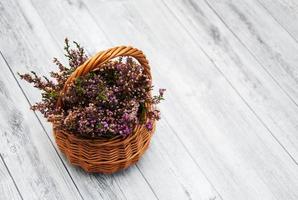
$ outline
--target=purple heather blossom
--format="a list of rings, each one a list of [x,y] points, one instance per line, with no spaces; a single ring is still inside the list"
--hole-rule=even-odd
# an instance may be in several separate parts
[[[167,90],[165,89],[159,89],[159,95],[162,96],[163,96],[165,91]]]
[[[104,122],[101,122],[104,128],[107,128],[109,126],[107,122],[103,121]]]
[[[150,121],[146,123],[146,127],[148,130],[152,130],[153,128],[153,123]]]
[[[56,103],[65,82],[72,72],[88,59],[83,49],[75,41],[76,49],[71,49],[68,41],[66,38],[65,45],[66,56],[69,61],[69,66],[65,66],[55,58],[54,63],[58,66],[59,72],[51,72],[51,77],[55,79],[54,82],[45,77],[40,77],[34,72],[27,74],[20,75],[21,78],[32,84],[36,87],[42,90],[42,101],[32,106],[32,110],[39,110],[49,120],[55,123],[59,128],[82,137],[89,138],[96,138],[100,137],[111,138],[119,135],[125,137],[133,133],[134,127],[139,124],[143,124],[148,130],[152,130],[154,121],[160,119],[160,113],[155,107],[163,98],[165,89],[159,89],[159,96],[151,96],[152,87],[149,75],[145,73],[144,68],[133,59],[129,57],[124,58],[120,56],[119,60],[114,60],[104,63],[99,70],[95,70],[83,76],[77,78],[68,88],[66,92],[62,94],[63,107],[56,108]],[[153,107],[147,108],[146,104],[152,104]]]

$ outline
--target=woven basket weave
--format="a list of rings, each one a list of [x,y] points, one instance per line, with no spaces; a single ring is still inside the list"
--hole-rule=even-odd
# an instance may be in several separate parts
[[[152,130],[148,131],[144,124],[138,125],[134,128],[133,133],[125,138],[119,136],[112,139],[91,139],[81,138],[75,135],[56,128],[55,123],[52,124],[56,142],[59,148],[73,165],[79,166],[88,172],[101,173],[109,174],[124,169],[137,162],[144,153],[150,143],[151,137],[155,129],[155,123],[154,121]],[[67,89],[77,77],[82,76],[93,70],[100,68],[102,64],[116,57],[123,56],[129,56],[135,58],[143,67],[145,72],[149,77],[151,82],[151,76],[149,64],[144,54],[139,50],[133,47],[119,46],[98,53],[89,59],[72,73],[66,82],[61,93],[63,95]],[[64,106],[60,97],[57,102],[57,107]],[[153,105],[147,104],[145,105],[147,110],[151,110]]]

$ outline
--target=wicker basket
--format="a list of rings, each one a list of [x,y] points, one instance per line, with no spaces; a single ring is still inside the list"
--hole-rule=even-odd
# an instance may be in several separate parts
[[[66,156],[72,164],[79,166],[88,172],[101,173],[109,174],[126,168],[138,161],[148,147],[152,135],[155,129],[155,123],[154,121],[152,130],[148,131],[144,125],[138,125],[134,128],[133,133],[126,137],[127,138],[118,137],[111,139],[91,139],[81,138],[73,134],[60,130],[53,123],[53,129],[56,142],[59,148]],[[151,78],[150,68],[147,60],[144,54],[139,50],[133,47],[119,46],[98,53],[89,59],[72,73],[65,84],[61,94],[65,92],[68,86],[78,77],[84,75],[93,70],[100,68],[102,64],[113,58],[121,56],[130,56],[135,58],[144,68],[144,72]],[[60,97],[57,102],[57,107],[63,106],[63,103]],[[146,108],[151,111],[152,105],[146,104]]]

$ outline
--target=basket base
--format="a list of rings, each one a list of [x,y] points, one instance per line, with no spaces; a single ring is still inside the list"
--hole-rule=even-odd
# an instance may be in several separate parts
[[[127,168],[137,162],[145,152],[148,149],[152,135],[155,129],[155,122],[153,130],[149,131],[145,127],[141,127],[135,131],[132,135],[124,139],[109,140],[105,140],[97,139],[95,140],[78,138],[76,136],[54,128],[54,133],[56,142],[60,151],[64,153],[71,164],[78,166],[90,173],[96,173],[111,174]]]

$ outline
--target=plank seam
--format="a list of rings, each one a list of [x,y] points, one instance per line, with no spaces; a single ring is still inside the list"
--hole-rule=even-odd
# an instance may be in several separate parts
[[[216,15],[224,25],[236,38],[249,53],[250,54],[251,54],[256,61],[267,73],[272,79],[279,87],[289,98],[297,107],[298,109],[298,105],[294,100],[283,88],[272,75],[260,62],[257,58],[248,48],[233,31],[224,21],[220,15],[217,12],[209,3],[207,0],[204,0],[207,5]],[[247,105],[254,114],[264,126],[270,133],[272,136],[280,145],[290,157],[293,162],[298,166],[298,162],[290,153],[287,149],[279,140],[273,133],[266,124],[257,114],[250,106],[246,100],[244,100],[244,99],[232,84],[225,76],[223,72],[217,67],[215,63],[214,64],[218,70],[222,73],[225,78],[233,88],[235,91],[240,97]],[[211,62],[213,62],[212,59]]]
[[[83,4],[85,8],[88,12],[90,16],[94,21],[94,22],[97,26],[102,32],[105,37],[110,44],[113,45],[113,43],[108,36],[101,26],[96,22],[98,21],[94,19],[96,19],[90,11],[89,9],[83,1],[82,4]],[[136,166],[138,170],[147,184],[150,189],[156,198],[159,200],[158,196],[157,195],[153,189],[151,185],[147,179],[144,175],[140,168],[139,169],[138,164],[136,164]],[[119,186],[118,184],[119,189],[121,190]],[[51,37],[53,37],[52,34]],[[48,31],[49,33],[49,30]]]
[[[59,154],[48,134],[41,121],[35,112],[34,113],[43,129],[50,141],[55,150],[62,162],[65,168],[69,175],[75,186],[78,191],[81,198],[84,199],[75,182],[65,164]],[[82,3],[85,7],[91,17],[94,21],[97,26],[103,33],[106,38],[110,44],[114,44],[112,42],[107,35],[100,25],[98,24],[96,20],[94,20],[95,18],[92,14],[89,9],[85,4],[86,3]],[[55,38],[51,33],[45,24],[43,20],[35,6],[33,4],[32,8],[33,7],[39,17],[40,17],[41,21],[44,25],[46,31],[47,31],[57,47],[59,46],[58,43],[58,42]],[[0,52],[0,53],[5,61],[14,78],[21,89],[23,93],[29,104],[30,106],[31,104],[25,93],[21,87],[19,83],[13,73],[13,72],[4,57],[1,51]],[[152,189],[152,188],[148,183],[148,181],[145,176],[144,177],[140,169],[137,166],[137,168],[140,172],[143,178],[148,185],[151,191]],[[152,191],[154,195],[156,196],[156,192]],[[117,185],[119,188],[121,190],[119,185],[117,183]],[[125,198],[127,198],[126,195]]]
[[[153,189],[151,185],[145,177],[141,170],[139,168],[137,164],[136,163],[136,167],[139,169],[140,173],[150,188],[157,200],[158,199],[159,200],[158,196],[157,195]]]
[[[285,30],[293,40],[297,43],[298,43],[298,40],[284,27],[280,22],[280,21],[275,18],[272,14],[265,6],[265,5],[258,0],[255,1],[262,7],[263,7],[263,8],[276,22],[280,25],[283,30],[284,28],[284,32]]]
[[[81,198],[81,199],[85,200],[84,199],[77,186],[72,177],[63,160],[57,150],[44,127],[36,113],[35,111],[34,114],[42,128],[47,137],[50,142],[50,143],[54,149],[59,159],[64,167],[66,171],[73,183]],[[23,89],[18,81],[15,76],[6,59],[3,54],[1,50],[0,49],[0,54],[3,59],[16,82],[21,91],[25,98],[28,104],[31,106],[31,104]]]
[[[240,43],[248,52],[256,61],[263,69],[271,78],[277,85],[285,94],[297,107],[298,109],[298,104],[293,98],[280,84],[275,78],[266,68],[259,60],[251,51],[241,40],[234,32],[224,21],[222,18],[217,12],[209,3],[207,0],[204,0],[208,7],[213,11],[223,24],[235,37]]]
[[[4,165],[9,175],[12,180],[15,187],[21,199],[23,200],[23,197],[14,179],[5,161],[1,153],[0,154],[0,158]]]
[[[162,1],[165,6],[175,18],[176,20],[180,25],[187,33],[190,37],[200,49],[207,57],[213,64],[213,65],[217,70],[224,78],[227,82],[246,105],[261,123],[267,130],[274,139],[282,148],[294,163],[298,166],[298,163],[285,147],[282,144],[277,138],[271,131],[268,127],[252,108],[248,103],[241,95],[238,91],[233,85],[227,78],[224,74],[214,62],[211,58],[202,48],[197,42],[197,41],[192,35],[186,27],[185,29],[185,27],[172,11],[163,0]],[[229,30],[232,32],[235,37],[239,40],[239,39],[233,32],[225,23],[223,20],[217,13],[209,4],[206,0],[204,0],[207,5],[217,16],[228,29]],[[247,49],[250,54],[252,54],[246,46],[240,41],[243,46]],[[252,55],[260,65],[264,68],[263,65],[261,65],[254,55]],[[298,107],[298,105],[294,102],[292,98],[289,97],[292,102]],[[287,94],[282,88],[280,89],[283,91]]]
[[[212,182],[208,177],[207,175],[196,160],[195,159],[191,153],[183,142],[182,140],[177,133],[166,119],[164,115],[163,118],[163,119],[174,134],[175,136],[181,144],[185,150],[186,152],[190,157],[195,164],[201,172],[206,179],[217,194],[219,196],[221,200],[223,200],[223,199],[221,195]]]

